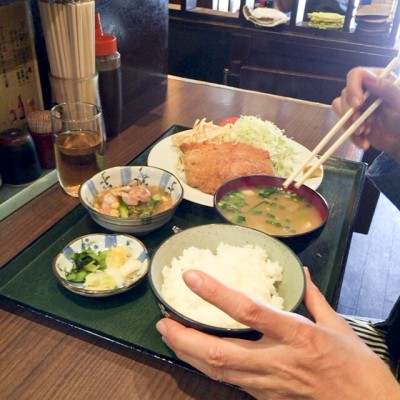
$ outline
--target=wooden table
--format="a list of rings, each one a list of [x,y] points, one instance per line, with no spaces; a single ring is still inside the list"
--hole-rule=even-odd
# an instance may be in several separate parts
[[[44,318],[7,303],[3,303],[0,312],[0,377],[0,397],[10,399],[114,399],[231,399],[246,399],[250,397],[240,390],[212,381],[205,377],[141,353],[127,350],[118,345]],[[313,148],[336,121],[336,117],[328,106],[280,97],[169,77],[161,89],[166,93],[165,101],[152,109],[117,137],[108,143],[108,166],[127,164],[173,125],[191,126],[196,118],[206,117],[216,122],[230,115],[256,115],[273,121],[291,137],[308,148]],[[56,184],[0,223],[0,267],[4,265],[33,242],[80,203],[77,199],[66,196],[60,186]],[[358,161],[363,154],[347,142],[334,156]],[[151,96],[160,96],[160,87],[148,92],[142,102],[151,102]]]

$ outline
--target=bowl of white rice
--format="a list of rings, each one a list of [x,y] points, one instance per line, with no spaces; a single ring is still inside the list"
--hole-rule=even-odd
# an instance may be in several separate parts
[[[294,252],[282,242],[257,230],[236,225],[220,224],[209,224],[183,230],[164,241],[153,255],[148,274],[150,285],[155,295],[162,314],[190,327],[218,336],[237,337],[255,339],[260,337],[259,333],[235,320],[225,313],[202,299],[190,290],[183,281],[182,274],[188,270],[202,270],[225,284],[280,310],[293,311],[300,305],[304,296],[305,286],[305,277],[302,264]]]

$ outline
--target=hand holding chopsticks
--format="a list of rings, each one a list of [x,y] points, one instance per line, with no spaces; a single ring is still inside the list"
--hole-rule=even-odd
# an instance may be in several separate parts
[[[354,108],[350,108],[339,120],[323,139],[314,149],[298,168],[287,178],[283,185],[284,187],[288,187],[298,175],[304,172],[304,175],[295,183],[295,187],[300,187],[336,150],[340,145],[352,135],[379,106],[382,102],[382,99],[378,99],[373,102],[361,116],[347,129],[319,159],[318,162],[313,165],[305,172],[304,170],[311,160],[318,155],[321,149],[326,145],[351,117],[356,110]],[[381,73],[380,78],[385,78],[389,76],[392,71],[396,68],[400,61],[399,58],[394,58]],[[400,84],[400,77],[394,82],[395,86]],[[369,96],[369,92],[365,92],[364,97],[365,101]]]

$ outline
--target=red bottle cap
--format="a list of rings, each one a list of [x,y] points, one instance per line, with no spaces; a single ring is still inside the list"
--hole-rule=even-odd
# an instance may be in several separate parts
[[[117,50],[117,41],[115,36],[106,34],[96,38],[95,45],[95,50],[96,56],[102,56],[114,54]]]
[[[100,15],[97,11],[95,14],[95,34],[96,38],[103,35],[103,32],[101,22]]]

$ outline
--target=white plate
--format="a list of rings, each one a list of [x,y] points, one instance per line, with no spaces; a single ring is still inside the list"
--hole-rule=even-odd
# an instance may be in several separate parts
[[[53,264],[53,271],[58,281],[69,290],[80,295],[88,297],[104,297],[113,295],[124,292],[132,288],[147,275],[149,264],[149,259],[147,251],[143,243],[134,237],[122,234],[90,234],[78,238],[68,244],[55,258]],[[142,262],[142,266],[139,271],[125,282],[124,286],[110,290],[94,289],[85,289],[82,283],[74,283],[66,279],[66,272],[70,270],[73,263],[70,257],[73,253],[81,251],[85,249],[91,249],[97,252],[116,246],[125,246],[131,249],[132,253],[137,256],[137,259]]]
[[[213,207],[213,196],[190,186],[186,182],[185,173],[178,170],[177,166],[179,158],[179,154],[175,149],[173,143],[173,136],[189,132],[187,130],[168,137],[162,140],[155,145],[149,153],[147,162],[149,166],[158,167],[163,169],[175,175],[180,181],[184,190],[184,199],[206,206]],[[303,160],[307,158],[310,152],[307,148],[296,142],[289,139],[294,147],[296,154],[296,165],[301,165]],[[321,176],[307,179],[304,184],[309,187],[315,190],[319,187],[323,179],[323,168]],[[317,158],[315,158],[308,164],[312,165],[317,162]],[[301,178],[303,174],[300,174],[297,179]]]

